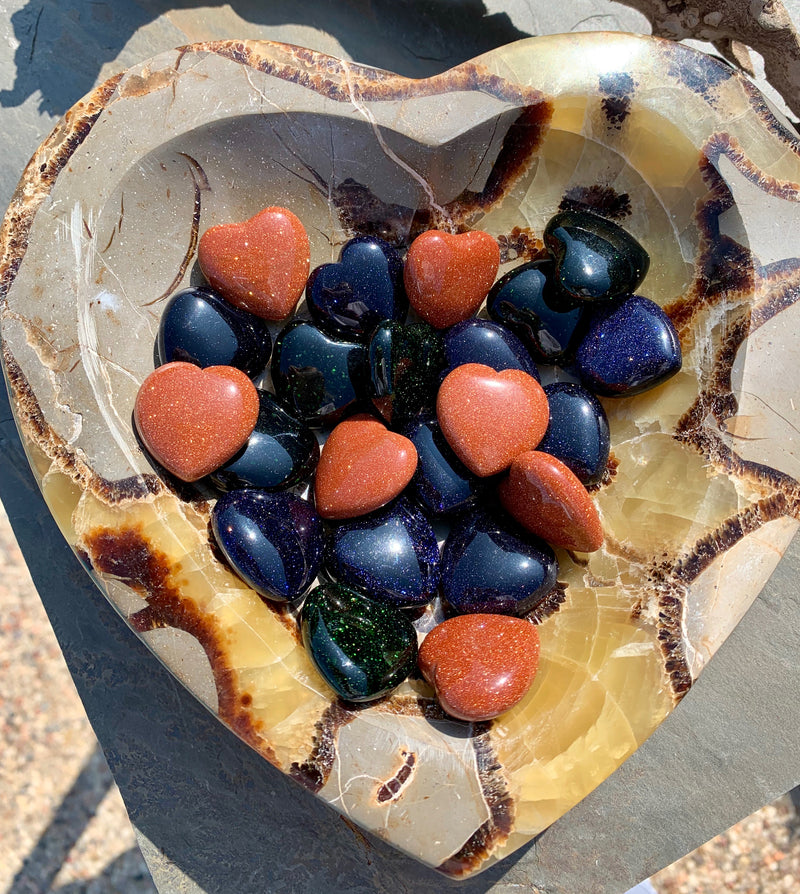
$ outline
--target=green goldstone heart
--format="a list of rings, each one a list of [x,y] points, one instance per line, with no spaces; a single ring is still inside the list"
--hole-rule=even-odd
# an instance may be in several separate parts
[[[338,584],[326,583],[315,588],[307,597],[300,618],[303,642],[317,669],[341,698],[355,702],[371,701],[386,694],[401,683],[416,666],[417,638],[411,622],[399,611],[391,606],[380,604]]]

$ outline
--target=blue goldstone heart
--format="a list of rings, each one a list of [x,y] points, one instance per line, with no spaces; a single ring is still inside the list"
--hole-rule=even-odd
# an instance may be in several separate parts
[[[367,702],[385,695],[401,683],[416,668],[417,650],[417,635],[412,623],[399,609],[372,600],[350,589],[334,583],[325,583],[311,591],[305,601],[300,616],[301,634],[305,648],[321,675],[342,699],[354,702]]]
[[[253,378],[263,372],[269,362],[272,345],[269,329],[265,321],[230,304],[208,286],[182,290],[170,298],[162,313],[157,340],[157,354],[159,365],[174,361],[190,362],[201,367],[220,365],[235,366]]]
[[[226,464],[211,474],[210,478],[216,486],[223,490],[247,488],[257,488],[269,490],[280,490],[294,487],[309,478],[315,469],[320,455],[319,443],[310,428],[288,413],[278,404],[274,396],[268,392],[259,389],[259,413],[255,428],[244,447]]]
[[[543,541],[530,535],[525,535],[510,521],[480,510],[461,519],[453,526],[443,548],[441,572],[443,593],[450,605],[459,613],[491,613],[523,616],[532,610],[554,587],[558,573],[558,564],[553,550]]]
[[[376,406],[387,421],[394,423],[417,415],[423,408],[433,406],[441,373],[445,363],[444,343],[440,333],[424,322],[405,324],[385,320],[376,327],[370,338],[369,353],[371,395]]]
[[[510,330],[496,323],[480,319],[472,318],[457,323],[445,332],[444,339],[446,365],[441,378],[457,367],[468,363],[479,363],[490,367],[499,372],[508,369],[522,370],[539,381],[539,374],[535,364],[522,341]]]
[[[324,564],[326,572],[339,583],[364,592],[372,599],[399,607],[424,605],[433,598],[439,582],[439,550],[435,532],[421,510],[402,499],[381,510],[366,517],[332,526],[325,536]]]
[[[337,421],[343,412],[366,394],[368,378],[368,365],[367,350],[362,344],[337,340],[327,335],[306,320],[294,319],[282,329],[276,340],[271,367],[273,383],[277,398],[289,411],[307,424],[316,427]]]
[[[556,280],[558,287],[573,297],[586,300],[611,299],[630,294],[641,284],[649,267],[649,256],[639,243],[621,227],[611,221],[586,211],[565,211],[555,216],[548,223],[543,233],[544,242],[556,263]]]
[[[306,288],[307,304],[312,317],[321,328],[333,334],[351,338],[367,334],[382,320],[403,320],[409,308],[403,285],[403,264],[399,252],[388,243],[376,237],[360,236],[349,240],[342,249],[339,262],[321,265],[312,272]]]
[[[584,485],[596,484],[601,480],[607,465],[610,448],[610,431],[606,413],[596,397],[580,385],[561,382],[544,386],[549,406],[549,422],[547,430],[537,449],[555,456],[571,469]]]
[[[493,287],[488,296],[487,307],[492,319],[512,330],[520,338],[536,362],[554,363],[566,356],[574,345],[586,307],[559,292],[555,286],[555,266],[552,260],[540,260],[524,264],[502,277]]]
[[[411,440],[417,450],[418,460],[417,468],[411,483],[411,489],[415,496],[427,510],[436,515],[458,512],[474,502],[481,491],[481,479],[471,473],[458,458],[442,434],[437,418],[434,413],[425,413],[410,421],[399,432]]]
[[[680,341],[671,320],[657,304],[640,296],[632,296],[625,300],[598,308],[593,315],[589,327],[576,352],[575,364],[578,374],[588,389],[601,396],[622,397],[638,394],[662,383],[680,370],[682,362]]]
[[[279,602],[292,601],[301,596],[316,578],[322,560],[323,542],[322,524],[313,506],[307,501],[293,494],[283,492],[274,494],[253,490],[235,490],[224,495],[216,502],[211,515],[212,531],[219,546],[236,573],[250,586],[267,599]]]

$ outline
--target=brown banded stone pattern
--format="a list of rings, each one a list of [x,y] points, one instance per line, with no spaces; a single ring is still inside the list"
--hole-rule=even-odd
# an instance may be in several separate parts
[[[512,44],[428,80],[409,80],[293,47],[242,41],[202,45],[164,54],[110,81],[76,106],[35,154],[3,224],[0,267],[3,356],[16,416],[44,496],[67,539],[92,566],[107,595],[156,652],[155,628],[182,630],[181,660],[163,654],[185,684],[248,744],[360,825],[450,876],[467,876],[510,853],[564,814],[644,742],[685,692],[756,596],[797,528],[800,466],[796,332],[800,321],[800,150],[796,138],[744,79],[718,62],[679,45],[635,36],[575,34]],[[204,494],[163,481],[134,438],[131,421],[136,392],[150,371],[159,315],[170,291],[190,283],[200,235],[218,225],[248,220],[269,203],[292,210],[307,231],[312,266],[335,260],[341,244],[357,233],[375,233],[404,248],[428,228],[455,235],[479,228],[502,246],[500,275],[537,252],[545,224],[558,208],[579,206],[618,219],[649,252],[653,264],[641,292],[667,310],[681,337],[684,367],[664,388],[626,400],[606,401],[616,468],[593,494],[603,526],[603,546],[589,555],[561,553],[557,608],[539,621],[540,668],[528,693],[500,718],[468,728],[442,712],[428,683],[410,679],[386,700],[358,711],[340,705],[313,671],[288,613],[268,606],[227,569],[209,544]],[[625,82],[624,104],[609,111],[609,84]]]

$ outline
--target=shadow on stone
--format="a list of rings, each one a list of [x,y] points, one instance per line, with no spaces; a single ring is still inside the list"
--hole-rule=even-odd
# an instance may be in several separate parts
[[[113,785],[113,780],[103,757],[101,749],[98,745],[84,764],[76,780],[59,805],[53,817],[11,884],[8,894],[32,894],[36,892],[49,891],[64,862],[97,811],[102,801]]]
[[[53,889],[51,894],[85,894],[89,891],[123,891],[127,894],[158,894],[147,870],[146,865],[138,848],[134,847],[122,854],[110,863],[97,875],[92,878],[68,883]]]
[[[427,77],[493,48],[529,36],[515,27],[506,13],[488,14],[482,0],[372,0],[360,3],[306,0],[275,0],[267,4],[256,0],[232,0],[229,7],[253,29],[236,37],[262,37],[267,29],[303,22],[304,27],[332,35],[353,59],[411,77]],[[14,60],[16,71],[13,88],[0,91],[0,106],[21,106],[31,95],[40,94],[39,112],[60,115],[93,87],[104,64],[114,61],[134,34],[165,13],[203,8],[202,21],[198,13],[198,33],[213,33],[215,8],[187,0],[143,0],[118,4],[85,0],[30,0],[10,18],[17,45]],[[185,42],[183,33],[175,27],[175,45]]]

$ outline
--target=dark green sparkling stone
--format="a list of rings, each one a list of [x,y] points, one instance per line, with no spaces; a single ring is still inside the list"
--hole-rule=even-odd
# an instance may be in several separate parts
[[[585,300],[608,300],[633,293],[645,277],[649,268],[649,255],[633,236],[613,222],[587,211],[565,211],[552,218],[545,228],[543,236],[545,244],[556,262],[556,285],[572,297]]]
[[[378,603],[354,591],[335,583],[325,583],[311,591],[305,601],[300,616],[301,632],[304,646],[321,675],[342,699],[352,702],[368,702],[384,696],[401,683],[416,668],[417,652],[417,636],[411,621],[399,610],[389,605]]]
[[[433,406],[441,373],[447,364],[443,336],[425,322],[403,324],[387,320],[378,325],[372,333],[369,348],[370,381],[371,394],[378,409],[389,422],[415,417],[424,408]]]

